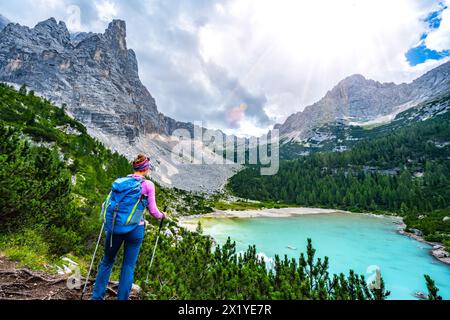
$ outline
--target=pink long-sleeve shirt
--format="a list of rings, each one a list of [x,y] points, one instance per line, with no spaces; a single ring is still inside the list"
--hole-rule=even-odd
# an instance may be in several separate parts
[[[163,219],[165,216],[164,214],[160,212],[157,206],[156,202],[155,187],[153,183],[151,181],[147,180],[143,180],[142,183],[142,194],[143,196],[147,196],[148,202],[148,210],[153,217],[159,220]],[[142,177],[138,175],[133,174],[129,176],[131,176],[137,179],[141,179]],[[140,224],[140,225],[144,225],[145,224],[143,218]]]

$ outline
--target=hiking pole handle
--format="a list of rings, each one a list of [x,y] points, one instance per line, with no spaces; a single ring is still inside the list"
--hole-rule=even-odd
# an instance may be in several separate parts
[[[167,204],[164,208],[163,213],[164,211],[164,217],[161,219],[159,227],[159,233],[161,232],[165,218],[165,213],[166,215],[165,211],[166,213],[168,206],[167,208]]]
[[[158,234],[161,232],[163,226],[164,220],[164,216],[160,221],[159,227]]]

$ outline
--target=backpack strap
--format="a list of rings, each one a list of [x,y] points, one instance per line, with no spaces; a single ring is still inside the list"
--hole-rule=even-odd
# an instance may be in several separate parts
[[[100,216],[104,223],[105,221],[106,223],[106,215],[108,208],[110,204],[111,194],[112,196],[112,190],[107,197],[105,201],[102,206],[102,210]]]
[[[114,209],[112,224],[111,232],[110,237],[110,248],[112,248],[113,244],[113,234],[115,223],[116,217],[117,219],[117,214],[119,207],[119,203],[117,203]]]
[[[126,222],[126,225],[128,225],[130,221],[131,221],[134,216],[135,212],[136,212],[137,208],[143,199],[145,197],[141,194],[140,198],[139,199],[135,205],[134,206]]]

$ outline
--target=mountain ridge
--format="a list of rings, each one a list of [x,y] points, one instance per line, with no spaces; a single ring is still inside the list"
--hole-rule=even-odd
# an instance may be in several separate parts
[[[363,76],[358,74],[349,76],[341,81],[321,99],[312,105],[306,107],[304,111],[293,114],[282,124],[277,124],[274,129],[279,129],[281,138],[286,141],[301,141],[308,138],[312,129],[337,120],[360,122],[367,122],[372,121],[379,117],[387,116],[393,114],[395,115],[431,98],[450,90],[450,61],[449,61],[428,72],[408,84],[383,83],[373,80],[367,79]]]
[[[26,84],[60,104],[66,104],[69,112],[89,126],[100,129],[106,133],[127,137],[132,144],[137,136],[149,132],[169,135],[178,128],[193,129],[193,124],[179,122],[165,116],[158,111],[155,100],[139,79],[137,58],[133,50],[126,47],[126,23],[120,19],[112,21],[103,34],[89,33],[73,40],[64,22],[50,18],[38,23],[33,29],[16,24],[9,24],[0,34],[0,80],[13,83]],[[114,111],[110,114],[95,111],[99,109]],[[112,99],[105,101],[104,95]]]
[[[224,187],[227,179],[240,169],[240,165],[228,166],[213,166],[206,164],[199,165],[182,158],[175,159],[172,151],[178,140],[171,135],[178,129],[187,129],[192,136],[195,128],[192,123],[180,122],[166,116],[159,111],[154,98],[139,78],[139,66],[135,52],[127,47],[127,33],[125,20],[113,20],[104,33],[70,33],[64,22],[51,18],[39,23],[33,28],[10,23],[0,33],[0,81],[27,86],[56,104],[64,107],[67,112],[86,126],[90,135],[98,139],[110,148],[131,159],[138,153],[151,154],[159,170],[153,174],[161,184],[191,191],[213,192]],[[382,83],[367,79],[361,74],[352,75],[342,80],[319,101],[301,112],[291,115],[284,124],[275,125],[275,129],[279,129],[283,143],[303,141],[315,136],[314,130],[330,123],[341,122],[348,125],[373,121],[380,117],[392,117],[450,88],[450,65],[449,61],[408,84]],[[223,158],[207,150],[209,159]],[[215,131],[225,137],[222,130]],[[207,163],[217,163],[208,159]]]
[[[64,22],[58,22],[53,17],[37,24],[34,28],[13,24],[6,26],[0,33],[0,81],[12,84],[25,85],[38,94],[65,108],[66,112],[85,125],[90,135],[99,140],[114,151],[126,156],[130,161],[138,153],[150,154],[158,170],[153,175],[158,182],[167,187],[174,187],[188,191],[215,192],[223,187],[227,179],[235,173],[239,165],[224,166],[198,165],[175,156],[172,151],[177,144],[179,138],[171,136],[176,129],[185,129],[193,136],[195,129],[206,130],[205,128],[196,128],[192,123],[180,122],[159,112],[154,98],[140,80],[137,57],[133,49],[128,49],[126,39],[127,34],[125,21],[113,19],[104,33],[82,33],[71,35]],[[224,159],[212,151],[206,150],[204,156],[212,160],[207,163],[216,163]],[[227,137],[219,130],[215,130],[217,134]]]

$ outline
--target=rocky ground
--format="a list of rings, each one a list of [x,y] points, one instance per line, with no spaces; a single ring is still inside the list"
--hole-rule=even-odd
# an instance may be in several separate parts
[[[69,289],[68,282],[70,283],[69,276],[53,276],[43,272],[37,272],[19,267],[17,263],[10,260],[3,256],[0,256],[0,300],[79,300],[81,297],[81,289]],[[111,283],[108,288],[106,300],[111,300],[115,299],[116,295],[117,284]],[[92,282],[90,282],[84,299],[88,301],[92,288]],[[138,291],[135,287],[132,293],[131,300],[138,300]]]
[[[136,139],[136,145],[131,145],[124,140],[118,137],[104,134],[100,130],[89,128],[88,131],[91,136],[97,139],[113,150],[123,155],[130,160],[134,159],[138,153],[142,153],[150,156],[155,167],[155,171],[151,173],[152,178],[162,185],[168,188],[176,188],[192,192],[199,192],[211,194],[220,190],[222,190],[228,179],[241,170],[242,166],[223,159],[199,142],[195,143],[196,152],[203,159],[183,157],[180,157],[175,150],[182,150],[190,155],[191,151],[191,140],[182,143],[178,138],[165,136],[154,134],[149,134]]]
[[[409,237],[423,243],[429,244],[432,248],[430,251],[431,255],[435,258],[444,263],[450,265],[450,253],[446,251],[444,246],[440,243],[426,241],[423,237],[416,234],[411,233],[407,232],[403,229],[402,229],[398,231],[401,234]]]

